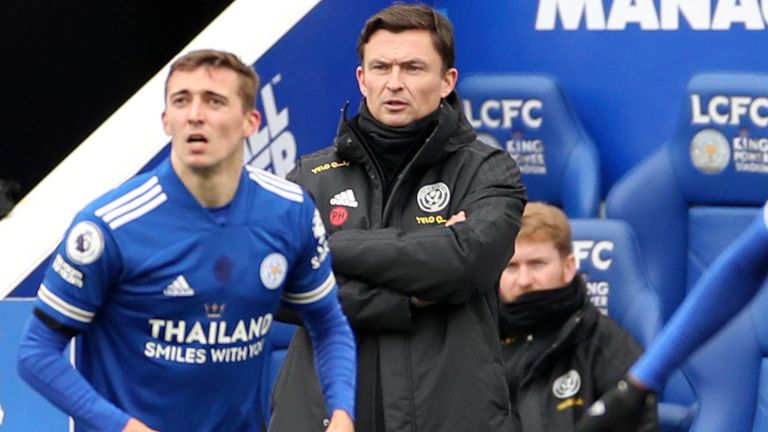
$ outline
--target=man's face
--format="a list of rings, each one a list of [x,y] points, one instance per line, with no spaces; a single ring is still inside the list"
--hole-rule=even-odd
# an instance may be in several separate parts
[[[499,286],[499,294],[502,302],[509,303],[526,292],[559,288],[571,282],[576,273],[575,260],[572,254],[564,257],[558,252],[553,241],[521,241],[516,241],[514,255],[502,273]]]
[[[384,30],[378,30],[373,34],[364,48],[363,64],[357,68],[356,74],[360,90],[367,101],[367,107],[374,118],[386,125],[395,127],[404,126],[429,114],[436,110],[442,98],[451,93],[457,80],[458,73],[455,67],[443,72],[441,59],[432,42],[431,34],[426,30],[408,30],[398,33],[394,33]]]
[[[223,168],[238,169],[242,164],[243,139],[258,129],[260,122],[259,113],[253,109],[244,111],[241,98],[238,94],[239,78],[236,72],[226,68],[215,68],[203,66],[190,71],[175,71],[170,77],[167,85],[166,108],[162,116],[163,129],[172,139],[172,161],[177,169],[184,170],[213,172]]]

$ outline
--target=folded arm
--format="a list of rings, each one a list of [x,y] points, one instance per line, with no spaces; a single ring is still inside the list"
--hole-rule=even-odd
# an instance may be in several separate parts
[[[369,230],[342,230],[330,236],[330,245],[334,255],[334,269],[339,274],[375,285],[389,287],[403,294],[428,301],[462,303],[480,288],[492,289],[513,252],[514,240],[520,225],[520,218],[526,198],[523,186],[517,180],[517,167],[507,155],[496,154],[475,174],[468,194],[452,206],[466,213],[466,220],[449,226],[442,226],[410,232],[392,228]]]

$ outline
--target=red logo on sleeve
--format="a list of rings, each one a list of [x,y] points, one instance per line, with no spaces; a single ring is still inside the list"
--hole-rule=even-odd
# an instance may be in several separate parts
[[[348,210],[344,207],[335,207],[331,209],[330,216],[330,221],[331,225],[335,226],[339,226],[345,223],[348,218]]]

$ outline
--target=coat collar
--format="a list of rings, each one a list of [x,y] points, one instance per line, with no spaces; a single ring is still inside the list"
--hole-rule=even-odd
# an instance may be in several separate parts
[[[416,167],[430,165],[465,146],[476,139],[477,135],[462,111],[458,94],[454,91],[442,100],[439,108],[440,112],[437,125],[431,135],[427,138],[422,147],[416,154],[412,166]],[[358,114],[351,119],[347,119],[347,111],[350,103],[348,101],[341,110],[341,116],[334,146],[340,156],[359,162],[365,162],[367,156],[362,144],[362,138],[357,130]]]

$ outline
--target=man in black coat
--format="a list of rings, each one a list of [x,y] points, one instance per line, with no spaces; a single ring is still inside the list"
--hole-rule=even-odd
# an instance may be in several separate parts
[[[521,228],[515,243],[515,253],[501,276],[499,290],[502,303],[500,307],[500,329],[502,348],[515,421],[510,431],[529,432],[566,432],[575,430],[574,425],[592,403],[615,386],[615,382],[624,376],[628,368],[643,351],[629,334],[608,317],[600,313],[586,298],[584,282],[576,273],[575,257],[572,253],[571,229],[567,217],[560,209],[540,202],[532,202],[527,205],[523,214]],[[648,404],[640,422],[623,428],[621,432],[658,431],[656,404]]]
[[[350,119],[343,116],[334,145],[302,158],[288,178],[306,187],[314,197],[329,232],[335,273],[341,282],[339,295],[358,342],[358,380],[356,430],[364,432],[506,431],[509,426],[509,399],[498,340],[498,277],[510,257],[526,197],[515,161],[505,152],[481,143],[462,112],[454,89],[457,79],[452,25],[444,16],[424,5],[395,4],[369,18],[357,43],[361,63],[355,72],[363,98],[358,115]],[[301,328],[293,339],[273,394],[272,432],[320,431],[328,414],[320,396],[308,335]]]

